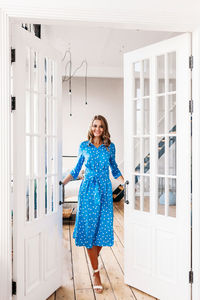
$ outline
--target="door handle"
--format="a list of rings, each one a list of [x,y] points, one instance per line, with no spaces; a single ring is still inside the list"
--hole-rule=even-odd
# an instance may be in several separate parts
[[[62,201],[59,201],[59,205],[61,205],[65,203],[64,200],[64,186],[62,181],[59,181],[59,185],[63,186],[62,187]]]
[[[124,202],[127,204],[129,204],[128,195],[128,186],[129,182],[127,179],[124,184]]]

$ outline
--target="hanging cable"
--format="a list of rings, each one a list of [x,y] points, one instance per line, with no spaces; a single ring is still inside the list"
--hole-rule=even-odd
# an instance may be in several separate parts
[[[85,103],[87,106],[87,71],[88,65],[86,60],[85,62],[86,69],[85,74]]]
[[[70,116],[72,116],[72,79],[76,74],[79,69],[84,65],[85,65],[85,75],[84,79],[85,95],[85,105],[87,105],[88,104],[87,99],[87,76],[88,64],[86,60],[86,59],[82,61],[82,63],[75,69],[73,73],[72,72],[72,67],[71,52],[70,50],[66,50],[64,55],[62,59],[63,62],[68,53],[69,55],[69,61],[66,63],[65,68],[65,75],[63,79],[63,81],[69,82],[69,88],[70,106]],[[69,74],[67,77],[67,70],[69,66]]]

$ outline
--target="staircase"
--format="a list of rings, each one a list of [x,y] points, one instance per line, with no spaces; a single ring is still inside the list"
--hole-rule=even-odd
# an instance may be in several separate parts
[[[164,155],[165,151],[165,139],[164,137],[159,141],[158,146],[159,151],[158,153],[158,157],[159,159]],[[147,173],[149,171],[150,167],[150,153],[148,153],[144,159],[144,173]],[[169,139],[169,147],[170,147],[175,143],[176,139],[176,137],[175,136],[171,136]],[[169,131],[170,132],[175,132],[176,130],[176,125]],[[135,184],[138,183],[139,178],[138,177],[140,176],[135,176]],[[135,169],[135,171],[139,171],[140,169],[140,165],[139,163]]]

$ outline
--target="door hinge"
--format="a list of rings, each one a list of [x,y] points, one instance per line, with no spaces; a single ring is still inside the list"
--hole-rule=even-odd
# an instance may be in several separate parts
[[[192,54],[189,58],[189,67],[192,71],[193,67],[193,58]]]
[[[191,283],[192,285],[193,281],[193,271],[189,271],[189,283]]]
[[[11,48],[11,63],[15,62],[16,60],[16,53],[15,49]]]
[[[12,96],[11,97],[11,111],[16,110],[16,97]]]
[[[12,295],[16,295],[17,285],[15,281],[12,281]]]
[[[194,110],[193,104],[193,100],[189,100],[189,112],[192,113],[193,113],[193,108]]]

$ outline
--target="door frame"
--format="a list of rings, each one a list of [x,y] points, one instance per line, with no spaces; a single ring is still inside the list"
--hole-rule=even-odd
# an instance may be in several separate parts
[[[74,9],[63,7],[48,9],[48,3],[41,7],[41,11],[30,4],[26,6],[25,1],[23,6],[5,4],[0,10],[0,92],[0,113],[1,111],[0,126],[1,131],[0,170],[0,189],[2,202],[0,200],[0,225],[1,247],[1,260],[2,264],[0,270],[0,298],[5,299],[12,299],[12,268],[11,245],[11,183],[11,142],[10,117],[11,113],[10,96],[10,46],[9,42],[11,17],[19,21],[30,22],[30,19],[37,19],[37,23],[48,18],[46,24],[51,23],[60,24],[69,21],[97,23],[106,26],[115,28],[149,30],[153,30],[158,31],[162,30],[180,32],[191,31],[192,26],[188,24],[178,26],[167,21],[163,22],[162,18],[151,22],[148,15],[144,16],[141,22],[141,16],[130,17],[129,11],[124,12],[122,17],[115,9],[111,15],[105,16],[95,8],[88,10],[81,8]],[[193,149],[196,147],[193,157],[195,163],[193,169],[193,190],[195,195],[193,198],[193,237],[195,236],[195,240],[193,239],[193,263],[195,275],[194,274],[193,295],[200,295],[200,283],[194,278],[199,278],[200,272],[198,267],[200,264],[200,208],[199,200],[200,194],[200,186],[197,179],[200,178],[200,158],[198,154],[200,147],[200,137],[199,133],[193,142]],[[198,116],[200,113],[200,89],[198,85],[200,78],[200,69],[197,67],[200,60],[200,23],[196,30],[192,32],[193,40],[193,52],[195,55],[193,75],[193,95],[195,111],[193,115],[193,126],[194,132],[198,133],[199,123]]]
[[[193,180],[192,189],[192,251],[192,261],[194,277],[193,280],[193,289],[192,291],[193,295],[193,299],[199,299],[200,295],[200,284],[199,280],[200,276],[200,204],[199,200],[200,196],[200,186],[199,182],[200,174],[200,154],[199,156],[200,148],[200,134],[199,130],[200,126],[200,84],[199,86],[200,78],[200,28],[192,32],[192,51],[194,58],[192,76],[192,95],[194,106],[192,117],[192,130],[193,134],[192,143],[192,182]]]

